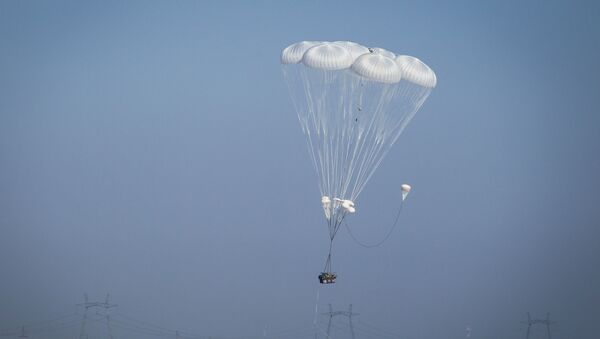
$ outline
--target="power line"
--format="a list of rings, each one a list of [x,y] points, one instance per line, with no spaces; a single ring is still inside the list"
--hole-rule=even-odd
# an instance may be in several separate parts
[[[64,323],[59,321],[78,316],[80,315],[76,312],[71,313],[67,314],[56,317],[46,320],[35,322],[30,322],[23,325],[28,329],[28,333],[34,331],[40,328],[44,328],[49,326],[53,326],[53,323],[61,322],[59,323]],[[0,329],[0,336],[13,335],[17,335],[21,329],[21,325],[17,327],[7,328]]]
[[[0,335],[27,339],[30,335],[38,333],[47,338],[49,333],[58,333],[63,330],[74,329],[80,324],[79,339],[88,339],[87,325],[91,323],[98,324],[105,326],[108,338],[113,339],[113,330],[118,333],[125,332],[149,337],[181,339],[237,339],[260,338],[251,336],[237,337],[222,337],[202,335],[196,333],[169,328],[154,324],[120,312],[108,313],[118,305],[109,302],[111,296],[107,295],[104,301],[92,301],[84,293],[84,302],[76,305],[82,308],[82,312],[76,312],[60,316],[49,320],[37,322],[32,325],[25,325],[3,330]],[[398,334],[385,330],[360,320],[356,324],[353,317],[359,314],[354,312],[351,303],[347,310],[335,310],[329,303],[329,312],[322,313],[321,316],[327,316],[327,321],[322,318],[318,321],[313,322],[312,326],[291,328],[269,331],[265,330],[261,339],[300,338],[311,338],[317,339],[323,336],[327,339],[332,339],[332,329],[349,331],[352,339],[356,339],[357,335],[371,339],[378,338],[399,338]],[[64,336],[72,337],[72,334]]]

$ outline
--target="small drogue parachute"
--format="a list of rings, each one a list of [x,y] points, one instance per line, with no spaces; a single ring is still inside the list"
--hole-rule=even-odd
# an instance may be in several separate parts
[[[401,187],[402,201],[404,201],[406,199],[412,188],[410,185],[406,184],[402,184]]]
[[[346,41],[325,42],[319,41],[302,41],[286,47],[281,54],[281,64],[302,129],[306,136],[311,159],[318,175],[322,206],[329,230],[330,248],[323,273],[318,277],[322,284],[335,282],[336,275],[331,272],[331,251],[334,238],[346,216],[357,211],[356,201],[359,195],[387,153],[436,85],[436,75],[426,64],[414,57],[406,55],[398,55],[382,48],[369,48],[354,42]],[[404,183],[401,187],[401,203],[405,200],[412,187]]]

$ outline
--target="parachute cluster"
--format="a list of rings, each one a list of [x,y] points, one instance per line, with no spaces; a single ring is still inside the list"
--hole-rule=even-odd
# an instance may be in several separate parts
[[[324,272],[331,272],[331,249],[335,236],[346,216],[356,212],[356,199],[387,153],[436,85],[437,81],[436,74],[424,63],[413,56],[399,55],[382,48],[369,48],[357,43],[348,41],[325,42],[313,41],[302,41],[286,47],[281,54],[281,64],[303,132],[306,136],[311,159],[318,175],[321,194],[321,203],[329,229],[330,249]],[[405,200],[411,188],[404,184],[401,188],[401,203]]]
[[[291,45],[283,50],[281,57],[281,64],[296,64],[301,63],[314,69],[335,70],[351,69],[357,74],[367,79],[383,83],[394,84],[403,79],[415,84],[428,88],[434,88],[437,82],[436,75],[425,63],[414,57],[406,55],[398,55],[382,48],[368,48],[357,43],[348,41],[325,42],[303,41]]]

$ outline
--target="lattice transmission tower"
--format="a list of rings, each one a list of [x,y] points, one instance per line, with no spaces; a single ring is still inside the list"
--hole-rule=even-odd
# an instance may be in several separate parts
[[[28,334],[27,336],[25,329],[25,326],[22,326],[21,329],[20,336],[19,334],[18,338],[28,338]]]
[[[547,313],[545,319],[532,319],[530,314],[531,313],[527,312],[527,321],[522,321],[522,323],[527,324],[526,339],[530,338],[531,329],[532,325],[539,324],[545,325],[546,326],[547,334],[547,339],[551,339],[551,334],[550,325],[558,323],[555,321],[551,321],[550,318],[550,313]]]
[[[104,321],[106,325],[108,333],[109,339],[113,339],[112,331],[110,323],[111,319],[110,318],[109,309],[118,306],[115,304],[111,304],[109,301],[110,294],[107,294],[104,302],[93,301],[89,301],[87,293],[84,296],[84,303],[78,304],[76,305],[83,307],[84,310],[79,339],[87,339],[86,326],[89,314],[89,311],[94,309],[96,310],[96,314],[100,314],[100,310],[104,309]]]
[[[329,304],[329,312],[322,314],[330,316],[329,317],[328,322],[327,332],[326,333],[327,339],[331,339],[330,335],[333,318],[337,316],[344,316],[348,318],[349,326],[351,334],[351,339],[355,339],[355,335],[354,328],[352,320],[352,316],[354,315],[358,315],[358,313],[353,313],[352,310],[352,304],[349,305],[348,311],[334,311],[331,304]]]

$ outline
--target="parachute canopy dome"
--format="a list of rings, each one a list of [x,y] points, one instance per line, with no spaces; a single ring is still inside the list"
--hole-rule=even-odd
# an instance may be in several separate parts
[[[344,217],[357,211],[357,198],[391,147],[414,116],[437,83],[436,75],[425,63],[414,57],[397,54],[382,48],[364,46],[355,42],[345,41],[326,42],[320,41],[302,41],[286,47],[281,54],[282,67],[303,132],[306,136],[312,162],[318,174],[321,202],[332,243]],[[402,190],[404,199],[411,188],[403,186]],[[324,272],[331,268],[329,259]]]
[[[322,42],[317,41],[302,41],[286,47],[281,53],[281,64],[302,64],[312,68],[330,70],[342,70],[351,68],[358,74],[368,79],[385,83],[397,83],[403,78],[408,81],[424,87],[434,88],[437,84],[435,73],[424,63],[415,57],[404,55],[398,55],[385,49],[377,47],[369,48],[354,42],[348,41]]]

